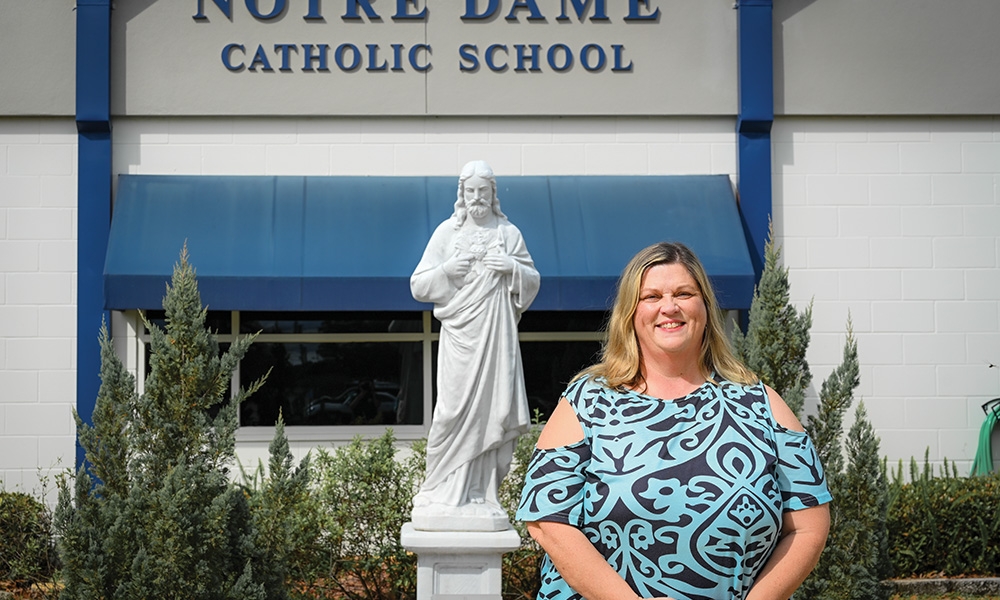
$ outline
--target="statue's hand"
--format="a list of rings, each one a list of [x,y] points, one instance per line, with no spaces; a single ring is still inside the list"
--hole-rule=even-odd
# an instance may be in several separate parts
[[[515,265],[515,261],[509,256],[505,254],[488,254],[483,259],[483,265],[492,270],[505,274],[509,274],[513,272]]]
[[[472,256],[467,254],[463,255],[456,254],[447,260],[442,264],[442,268],[447,276],[455,278],[464,277],[470,271],[472,262]]]

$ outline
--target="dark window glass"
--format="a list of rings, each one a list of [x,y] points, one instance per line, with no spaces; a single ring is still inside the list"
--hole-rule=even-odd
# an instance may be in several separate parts
[[[278,333],[283,334],[364,333],[379,333],[422,332],[422,317],[419,311],[405,312],[240,312],[240,333],[253,333],[260,332],[266,334]]]
[[[542,419],[547,419],[550,415],[570,379],[581,370],[591,365],[597,360],[602,345],[598,341],[552,341],[550,342],[521,342],[521,347],[524,376],[530,411],[533,417],[536,409],[540,412]]]
[[[529,310],[522,314],[518,327],[520,332],[594,332],[601,331],[605,321],[607,313],[600,311],[533,311]]]
[[[206,318],[206,325],[214,334],[226,335],[232,333],[232,327],[231,312],[227,311],[208,311]],[[162,329],[166,329],[166,322],[165,311],[160,310],[154,311],[144,311],[148,320]]]
[[[522,314],[518,326],[519,332],[599,332],[603,330],[608,313],[600,311],[533,311],[529,310]],[[432,318],[431,331],[435,333],[440,333],[440,323],[436,318]]]
[[[598,341],[552,341],[550,342],[521,342],[522,364],[530,413],[533,419],[537,408],[542,419],[547,421],[566,386],[575,374],[598,361],[601,345]],[[434,341],[432,351],[434,382],[436,384],[437,372],[437,361],[438,343]],[[434,385],[434,398],[436,402],[436,385]]]
[[[256,342],[250,348],[241,364],[241,380],[245,387],[272,369],[264,386],[241,405],[241,426],[269,426],[275,423],[280,410],[286,425],[384,425],[423,424],[423,391],[421,342],[340,343],[276,343]]]

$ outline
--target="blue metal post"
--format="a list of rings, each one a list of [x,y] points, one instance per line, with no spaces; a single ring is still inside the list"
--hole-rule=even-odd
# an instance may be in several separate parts
[[[100,385],[100,354],[98,335],[100,325],[108,320],[108,312],[104,310],[103,268],[110,228],[112,168],[111,161],[110,82],[111,0],[78,0],[76,8],[77,26],[76,55],[76,120],[78,132],[78,160],[77,373],[77,411],[84,421],[90,423]],[[78,441],[76,453],[76,468],[83,465],[86,456]]]
[[[751,247],[750,252],[758,282],[764,266],[764,253],[772,207],[771,148],[770,132],[774,117],[772,0],[738,0],[738,89],[739,95],[737,125],[738,142],[737,189],[744,230]]]

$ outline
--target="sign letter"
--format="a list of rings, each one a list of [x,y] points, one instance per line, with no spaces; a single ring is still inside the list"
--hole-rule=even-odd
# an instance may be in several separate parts
[[[274,6],[271,12],[265,15],[260,11],[258,6],[259,0],[245,0],[245,3],[248,10],[255,18],[263,20],[270,20],[276,18],[282,14],[286,7],[286,0],[274,0]]]
[[[493,57],[497,49],[502,49],[506,54],[508,51],[506,45],[498,44],[493,44],[487,48],[484,59],[491,71],[500,72],[507,70],[507,64],[498,65],[493,62]]]
[[[418,13],[414,14],[408,13],[408,5],[411,5],[415,8],[417,8],[417,0],[397,0],[397,7],[396,14],[393,15],[393,19],[402,20],[415,20],[426,19],[427,15],[427,8],[426,6]]]
[[[624,49],[624,45],[620,44],[613,44],[612,47],[614,51],[614,65],[612,69],[613,72],[631,72],[633,67],[631,59],[626,66],[622,64]]]
[[[322,21],[323,19],[320,8],[320,0],[309,0],[308,12],[304,19],[308,21],[313,20],[318,21]]]
[[[417,65],[417,52],[422,49],[427,51],[428,55],[431,54],[431,47],[427,44],[420,43],[413,46],[409,52],[409,62],[411,66],[415,71],[422,72],[428,71],[431,65],[429,61],[423,65]]]
[[[381,20],[381,18],[374,10],[371,5],[371,0],[347,0],[346,7],[346,12],[342,18],[346,20],[353,20],[361,18],[358,12],[359,5],[361,6],[369,20]]]
[[[571,0],[570,1],[578,19],[583,20],[585,12],[592,1],[594,1],[594,15],[589,19],[592,21],[604,21],[608,20],[606,13],[606,0]],[[561,0],[561,12],[557,19],[559,21],[565,21],[570,20],[566,13],[566,0]]]
[[[388,65],[387,61],[383,59],[381,65],[377,65],[379,58],[378,54],[379,48],[379,44],[367,44],[368,52],[368,66],[365,70],[370,72],[379,71],[385,71],[388,69]]]
[[[482,20],[493,16],[499,8],[499,0],[488,0],[488,5],[485,12],[479,14],[476,9],[477,8],[478,0],[466,0],[466,13],[460,17],[464,20]]]
[[[317,56],[313,54],[313,44],[302,44],[304,62],[302,71],[312,71],[317,69],[312,66],[314,62],[319,62],[318,70],[323,71],[328,71],[328,58],[329,44],[321,44],[317,45],[318,52]]]
[[[518,19],[515,13],[518,9],[528,9],[530,13],[528,21],[539,20],[545,21],[544,17],[539,10],[534,0],[515,0],[508,14],[505,18],[508,21],[517,21]]]
[[[471,44],[464,44],[459,48],[460,62],[460,71],[464,72],[475,71],[479,69],[478,52],[478,46]],[[466,64],[460,61],[467,61],[468,64]]]
[[[231,61],[231,57],[233,50],[239,50],[245,56],[245,46],[238,44],[232,43],[225,46],[222,52],[222,62],[227,69],[231,71],[238,71],[243,70],[245,66],[242,62],[237,65],[233,65]]]
[[[262,45],[259,45],[257,50],[248,68],[248,69],[254,72],[259,65],[263,71],[273,71]]]
[[[531,44],[527,45],[521,44],[515,44],[517,63],[515,70],[520,72],[527,70],[536,72],[541,70],[538,64],[538,60],[541,49],[541,44]],[[530,60],[530,67],[526,69],[524,64],[526,60]],[[525,52],[526,47],[530,49],[530,53]]]
[[[583,65],[584,69],[590,72],[598,71],[604,68],[606,61],[606,54],[603,48],[597,44],[587,44],[582,49],[580,55],[581,64]],[[596,51],[597,55],[597,64],[591,64],[590,59],[591,51]]]
[[[289,62],[291,50],[297,50],[297,46],[294,44],[285,44],[276,44],[274,48],[276,53],[280,53],[282,59],[281,62],[281,66],[278,71],[287,72],[292,70]]]
[[[335,50],[335,62],[342,71],[348,72],[356,70],[359,66],[362,60],[360,50],[354,44],[348,43],[343,43]],[[354,60],[349,64],[345,64],[344,57],[348,51],[352,52]]]
[[[629,12],[624,21],[642,21],[655,20],[659,19],[660,11],[657,7],[654,12],[646,14],[640,14],[640,5],[644,6],[647,10],[649,7],[649,0],[629,0]]]
[[[571,49],[565,44],[559,43],[550,47],[547,53],[547,62],[552,69],[557,72],[564,72],[570,69],[573,64],[573,55]],[[556,64],[556,57],[557,51],[563,52],[563,62],[560,66]]]
[[[213,0],[215,4],[229,20],[232,20],[232,0]],[[204,0],[198,0],[197,5],[197,13],[192,18],[196,20],[207,20],[208,18],[204,13]]]

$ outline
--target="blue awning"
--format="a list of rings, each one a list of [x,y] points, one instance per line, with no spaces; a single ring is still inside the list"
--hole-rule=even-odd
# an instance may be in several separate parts
[[[119,181],[104,272],[106,309],[160,309],[172,270],[186,241],[204,303],[214,310],[332,311],[337,310],[426,310],[430,306],[411,299],[408,281],[434,228],[451,214],[457,191],[457,177],[192,176],[121,175]],[[502,210],[521,231],[541,277],[541,288],[532,310],[604,310],[609,306],[617,278],[630,257],[642,247],[665,239],[687,243],[702,259],[724,308],[749,308],[755,277],[730,179],[724,176],[503,176],[497,179]]]

